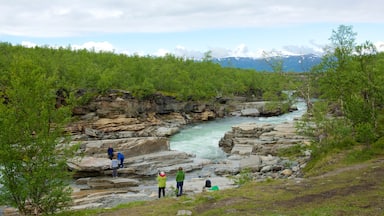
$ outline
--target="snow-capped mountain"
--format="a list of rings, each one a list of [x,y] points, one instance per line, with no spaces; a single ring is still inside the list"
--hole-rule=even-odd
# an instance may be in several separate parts
[[[245,69],[253,69],[257,71],[267,71],[271,72],[273,71],[270,64],[268,64],[266,60],[262,58],[240,57],[226,57],[224,58],[213,58],[212,61],[219,64],[224,67],[231,67]],[[280,57],[283,62],[283,72],[303,72],[308,71],[314,66],[320,63],[321,57],[317,55],[311,54],[304,55],[287,55]]]

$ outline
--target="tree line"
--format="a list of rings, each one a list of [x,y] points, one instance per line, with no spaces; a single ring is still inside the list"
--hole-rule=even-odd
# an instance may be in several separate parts
[[[136,97],[141,98],[156,93],[161,93],[165,95],[170,95],[182,100],[189,99],[202,100],[220,96],[233,96],[256,92],[259,98],[263,99],[263,92],[275,93],[281,91],[284,81],[278,74],[263,72],[256,73],[252,70],[243,70],[232,68],[224,68],[209,61],[199,61],[168,55],[163,57],[143,56],[130,56],[108,52],[97,52],[86,50],[73,50],[69,47],[65,48],[34,47],[28,48],[21,46],[16,46],[6,43],[0,43],[0,88],[6,88],[8,80],[11,80],[10,73],[16,67],[21,67],[23,62],[30,62],[30,67],[39,68],[46,76],[55,77],[58,87],[66,89],[71,92],[77,89],[92,89],[102,93],[110,89],[119,89],[129,91]]]

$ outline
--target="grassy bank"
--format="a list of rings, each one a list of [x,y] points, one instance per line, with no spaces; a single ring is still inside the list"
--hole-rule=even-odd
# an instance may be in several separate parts
[[[112,215],[177,215],[178,210],[189,210],[194,215],[287,215],[370,215],[374,216],[383,214],[384,210],[384,157],[357,164],[349,165],[345,165],[335,164],[334,169],[330,168],[329,171],[324,174],[293,180],[272,180],[264,182],[250,182],[238,188],[204,193],[193,196],[184,196],[179,198],[173,197],[146,202],[137,202],[119,206],[112,209],[102,209],[73,212],[67,215],[101,215],[105,216]]]

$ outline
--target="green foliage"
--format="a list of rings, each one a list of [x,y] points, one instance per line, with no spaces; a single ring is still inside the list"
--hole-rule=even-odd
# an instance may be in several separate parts
[[[373,143],[371,147],[376,153],[380,155],[384,155],[384,137],[381,137],[381,138],[377,140],[377,141]]]
[[[356,132],[355,138],[356,136],[356,141],[368,145],[376,140],[376,136],[375,133],[374,128],[371,124],[367,123],[360,123],[362,124],[358,124],[355,128]]]
[[[340,114],[349,120],[354,127],[360,127],[361,124],[368,124],[377,126],[377,116],[383,102],[382,92],[384,93],[383,88],[380,87],[384,81],[382,73],[380,72],[383,68],[380,63],[376,49],[372,43],[367,42],[359,46],[355,44],[356,33],[352,31],[352,26],[345,26],[341,25],[336,32],[334,30],[331,39],[332,45],[329,51],[327,57],[324,58],[322,71],[325,71],[324,75],[321,80],[322,92],[323,98],[338,105]]]
[[[84,94],[80,95],[77,96],[76,100],[76,104],[81,105],[85,105],[89,103],[96,95],[96,92],[84,92]]]
[[[347,152],[358,144],[350,134],[351,128],[347,125],[343,124],[342,121],[330,121],[330,126],[329,124],[328,131],[332,133],[326,135],[323,139],[313,143],[310,147],[311,151],[311,160],[307,164],[304,171],[314,170],[326,167],[333,163],[335,158],[337,158],[337,154],[341,152]]]
[[[3,96],[0,103],[0,127],[2,131],[0,135],[0,171],[1,175],[0,182],[2,186],[0,190],[1,203],[18,208],[19,212],[24,215],[35,214],[52,214],[68,205],[71,200],[71,190],[68,186],[71,175],[66,171],[67,166],[66,161],[72,152],[70,148],[66,146],[65,141],[59,138],[65,137],[63,133],[63,124],[68,121],[71,114],[70,106],[58,108],[55,107],[56,99],[56,91],[60,88],[56,84],[56,76],[48,76],[48,71],[40,65],[38,59],[24,57],[24,55],[14,56],[15,61],[10,64],[7,80],[2,79],[0,83],[7,83],[2,89]]]
[[[155,87],[154,86],[148,79],[144,79],[143,83],[142,83],[139,85],[135,85],[133,90],[132,91],[133,95],[140,98],[143,98],[150,95],[154,94],[156,91]]]
[[[204,100],[219,97],[229,97],[241,95],[253,94],[257,89],[257,96],[262,99],[264,92],[269,92],[267,98],[276,97],[283,90],[290,90],[286,85],[287,77],[272,73],[266,73],[230,68],[223,68],[209,61],[210,52],[206,52],[206,59],[202,61],[196,61],[168,55],[164,57],[138,56],[130,56],[106,52],[97,53],[85,50],[73,50],[69,47],[56,49],[36,47],[31,49],[20,46],[14,46],[4,43],[0,43],[0,49],[4,52],[0,52],[0,75],[2,79],[1,88],[5,88],[9,84],[7,77],[12,69],[11,65],[17,64],[16,56],[20,56],[26,59],[34,59],[36,65],[43,69],[47,77],[55,77],[56,84],[71,92],[81,89],[91,90],[102,93],[110,89],[119,89],[131,92],[134,96],[141,98],[157,92],[164,92],[170,95],[174,95],[180,99]]]
[[[278,151],[277,155],[280,157],[297,158],[303,156],[303,152],[309,148],[300,144],[296,144],[296,145],[286,148],[280,148]]]
[[[378,155],[371,149],[367,148],[363,148],[363,149],[356,150],[349,153],[346,158],[346,162],[349,163],[357,163],[369,160],[373,158]]]
[[[166,196],[169,197],[176,196],[178,193],[178,188],[177,188],[172,185],[169,187],[170,192],[171,191],[172,191],[169,195],[167,192]]]
[[[307,115],[302,118],[301,121],[297,122],[296,126],[298,129],[298,131],[305,135],[316,138],[314,140],[318,142],[323,143],[329,141],[337,140],[341,140],[346,137],[350,137],[353,131],[350,123],[347,119],[343,118],[337,118],[333,117],[328,114],[329,110],[329,106],[327,102],[323,101],[317,101],[314,105],[312,110],[311,115]]]
[[[311,166],[317,163],[321,163],[324,159],[341,150],[348,150],[351,160],[358,160],[357,157],[361,160],[370,159],[374,154],[372,144],[383,135],[384,122],[382,117],[384,101],[383,98],[384,90],[382,83],[384,83],[383,67],[384,55],[378,53],[372,43],[368,42],[361,45],[356,45],[355,38],[357,34],[353,31],[352,26],[347,26],[341,25],[338,29],[333,31],[330,38],[331,46],[329,46],[321,64],[316,69],[321,99],[317,102],[313,106],[310,114],[305,117],[298,125],[299,130],[305,134],[314,137],[315,144],[313,148]],[[366,146],[361,150],[356,150],[356,146],[361,145]]]
[[[355,163],[367,161],[384,155],[384,137],[383,137],[374,142],[370,142],[372,143],[370,146],[364,145],[360,148],[354,149],[349,155],[348,153],[347,162],[351,163]]]
[[[238,175],[232,177],[233,180],[236,185],[240,186],[253,180],[252,170],[249,168],[243,168]]]

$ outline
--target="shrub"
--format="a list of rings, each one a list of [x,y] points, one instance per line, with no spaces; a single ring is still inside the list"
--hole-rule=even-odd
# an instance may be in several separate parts
[[[239,186],[243,185],[244,184],[253,180],[253,178],[252,173],[250,168],[244,168],[246,169],[242,169],[239,174],[233,177],[234,183]]]

